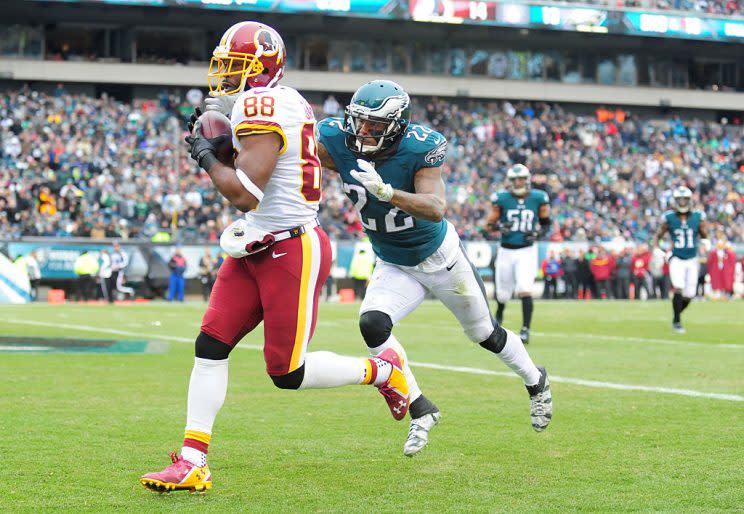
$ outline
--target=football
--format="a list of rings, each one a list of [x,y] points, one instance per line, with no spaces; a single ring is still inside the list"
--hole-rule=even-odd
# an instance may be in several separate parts
[[[198,119],[202,132],[205,137],[211,139],[223,135],[228,135],[226,141],[221,144],[217,150],[216,156],[221,163],[232,166],[234,161],[234,152],[231,134],[231,124],[229,118],[221,113],[214,111],[206,111]]]

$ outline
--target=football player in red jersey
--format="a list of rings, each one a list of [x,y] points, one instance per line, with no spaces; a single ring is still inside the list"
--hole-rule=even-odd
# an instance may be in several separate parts
[[[220,244],[229,255],[219,271],[195,346],[195,362],[190,379],[185,437],[180,455],[171,454],[173,463],[161,471],[144,475],[140,480],[145,487],[160,492],[176,490],[206,491],[213,485],[206,459],[214,421],[224,401],[227,388],[228,358],[233,347],[263,320],[264,326],[264,356],[268,374],[276,386],[283,389],[331,388],[354,384],[374,384],[383,394],[395,419],[404,418],[409,405],[409,388],[404,375],[402,357],[393,349],[370,359],[346,357],[329,352],[307,352],[307,346],[315,329],[319,294],[330,271],[331,251],[328,237],[316,221],[321,183],[313,110],[296,90],[278,84],[283,74],[286,53],[281,37],[273,28],[256,22],[241,22],[229,28],[214,51],[209,72],[211,103],[230,106],[233,145],[239,152],[232,167],[220,162],[215,155],[227,136],[205,138],[198,123],[199,112],[192,116],[191,133],[187,140],[192,158],[206,171],[221,194],[247,215],[224,230]]]

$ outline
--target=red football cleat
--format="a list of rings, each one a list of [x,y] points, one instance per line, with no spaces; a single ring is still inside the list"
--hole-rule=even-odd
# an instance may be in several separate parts
[[[169,454],[173,463],[160,472],[149,473],[141,477],[140,481],[143,486],[154,491],[162,493],[177,490],[189,490],[193,492],[204,492],[212,488],[212,478],[208,466],[199,467],[173,452]]]
[[[394,419],[399,420],[403,419],[406,415],[408,410],[410,397],[409,388],[403,370],[403,364],[402,359],[398,353],[392,348],[388,348],[379,354],[378,358],[391,364],[392,368],[391,374],[387,381],[378,387],[379,391],[385,398]]]

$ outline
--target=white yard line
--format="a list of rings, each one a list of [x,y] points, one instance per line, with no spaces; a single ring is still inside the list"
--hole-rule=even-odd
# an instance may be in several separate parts
[[[550,381],[557,383],[564,383],[596,388],[663,393],[691,397],[744,402],[744,396],[734,394],[712,393],[691,390],[652,386],[634,385],[590,380],[550,375]],[[192,343],[194,338],[153,334],[107,328],[99,328],[91,326],[30,320],[11,320],[6,323],[62,328],[82,331],[141,337],[170,341]],[[510,372],[468,367],[450,366],[432,363],[416,362],[411,361],[411,366],[462,373],[513,378],[518,378],[514,373]],[[241,343],[236,347],[249,350],[263,350],[261,345]]]

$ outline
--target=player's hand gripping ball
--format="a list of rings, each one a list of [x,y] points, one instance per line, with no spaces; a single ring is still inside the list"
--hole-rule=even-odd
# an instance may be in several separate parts
[[[207,170],[211,159],[205,157],[210,154],[223,164],[232,166],[234,161],[234,152],[232,144],[232,134],[230,120],[224,115],[215,111],[208,111],[204,113],[197,107],[189,120],[188,127],[191,136],[186,138],[191,156],[198,162],[201,167]]]

